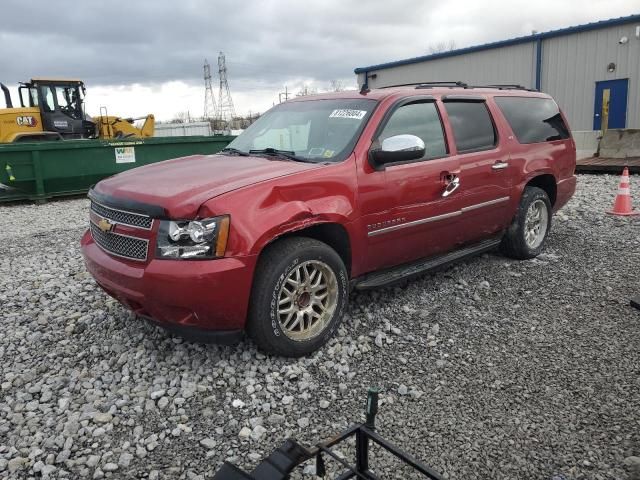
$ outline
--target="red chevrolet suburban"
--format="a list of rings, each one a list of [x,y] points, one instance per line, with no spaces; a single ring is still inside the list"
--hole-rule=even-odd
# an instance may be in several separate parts
[[[319,348],[334,334],[344,314],[350,290],[384,286],[464,258],[499,247],[508,256],[524,260],[540,254],[550,228],[552,214],[566,204],[575,191],[575,146],[564,116],[551,96],[516,86],[473,87],[459,82],[448,84],[424,84],[302,97],[271,108],[218,155],[193,155],[133,169],[99,182],[91,191],[90,227],[81,240],[86,266],[104,290],[134,312],[184,336],[225,343],[236,342],[245,330],[261,349],[287,356],[305,355]]]

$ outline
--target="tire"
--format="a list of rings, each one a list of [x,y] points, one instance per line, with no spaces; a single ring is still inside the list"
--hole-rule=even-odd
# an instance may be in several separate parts
[[[524,191],[516,214],[505,234],[500,245],[501,251],[507,256],[517,259],[530,259],[540,255],[551,227],[552,213],[551,203],[545,191],[537,187],[527,186]],[[538,226],[538,232],[533,242],[532,228],[536,221],[527,223],[527,213],[533,215],[531,219],[535,218],[534,211],[540,208],[540,222]]]
[[[347,271],[341,258],[333,249],[320,241],[303,237],[293,237],[280,240],[267,247],[260,257],[255,273],[250,302],[247,324],[247,332],[260,349],[268,353],[292,357],[299,357],[312,353],[326,343],[334,334],[341,322],[348,302],[349,286]],[[296,280],[300,280],[299,285],[295,286]]]

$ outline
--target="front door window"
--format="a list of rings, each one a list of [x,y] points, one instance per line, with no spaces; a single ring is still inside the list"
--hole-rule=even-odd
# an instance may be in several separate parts
[[[397,135],[404,134],[414,135],[422,139],[425,145],[425,155],[423,159],[432,159],[446,156],[447,150],[441,122],[434,102],[423,102],[419,103],[412,103],[399,107],[392,115],[388,121],[378,139],[381,143],[384,139]]]

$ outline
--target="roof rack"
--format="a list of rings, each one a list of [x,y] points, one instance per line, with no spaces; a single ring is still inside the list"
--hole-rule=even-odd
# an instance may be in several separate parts
[[[503,89],[524,89],[526,88],[518,84],[489,84],[485,86],[488,87]]]
[[[381,89],[388,88],[401,87],[410,86],[414,86],[417,88],[431,88],[436,86],[449,87],[457,87],[466,88],[469,86],[465,83],[460,81],[433,81],[431,82],[421,82],[401,84],[391,85],[380,87]]]
[[[425,82],[411,83],[391,85],[380,87],[382,89],[398,87],[402,87],[413,86],[417,89],[427,89],[437,87],[462,88],[466,89],[481,88],[490,88],[502,90],[522,90],[535,92],[539,91],[536,89],[528,88],[518,84],[499,84],[477,85],[470,85],[461,81],[431,81],[429,82]]]
[[[495,88],[502,90],[519,90],[534,91],[538,91],[535,89],[528,88],[518,84],[491,84],[484,86],[480,86],[478,87]]]

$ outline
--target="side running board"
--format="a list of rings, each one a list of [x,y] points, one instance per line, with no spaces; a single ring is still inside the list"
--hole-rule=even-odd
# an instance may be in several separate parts
[[[358,290],[364,290],[376,288],[393,284],[405,279],[416,276],[491,250],[497,247],[501,243],[501,238],[497,237],[438,256],[420,260],[381,271],[368,274],[353,280],[353,287]]]

